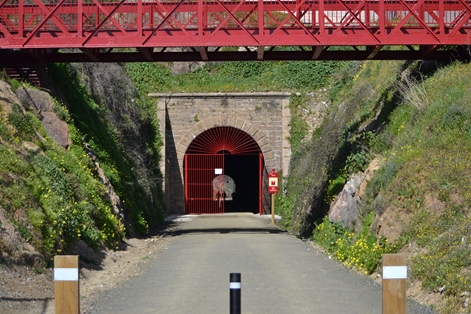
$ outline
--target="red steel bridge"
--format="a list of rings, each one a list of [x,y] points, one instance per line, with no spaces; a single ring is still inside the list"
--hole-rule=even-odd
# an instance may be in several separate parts
[[[455,52],[457,47],[467,46],[471,41],[471,0],[0,0],[0,64],[47,62],[89,62],[190,61],[292,60],[436,59],[447,58]]]

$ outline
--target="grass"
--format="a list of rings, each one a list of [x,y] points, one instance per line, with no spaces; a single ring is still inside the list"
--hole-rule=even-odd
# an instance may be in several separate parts
[[[178,75],[172,75],[169,69],[169,65],[163,64],[141,63],[131,63],[125,64],[129,74],[139,91],[147,93],[152,92],[242,92],[282,90],[287,91],[312,91],[323,87],[330,76],[343,66],[344,62],[273,62],[232,62],[204,65],[192,72]]]
[[[350,132],[358,132],[357,126],[365,125],[382,108],[387,108],[382,131],[374,134],[368,141],[361,141],[361,136],[349,135],[350,150],[342,159],[345,163],[338,164],[326,191],[329,200],[344,180],[338,179],[349,176],[353,171],[346,171],[347,161],[354,159],[355,147],[361,146],[367,155],[380,159],[382,165],[368,184],[365,197],[361,204],[356,228],[351,230],[325,219],[317,224],[312,237],[335,257],[349,266],[368,273],[374,270],[379,264],[380,256],[374,252],[395,252],[405,245],[417,248],[411,253],[409,262],[412,280],[420,280],[424,289],[437,292],[440,287],[445,287],[446,302],[437,308],[441,313],[460,312],[464,302],[463,293],[468,292],[471,281],[471,240],[469,234],[471,223],[470,209],[471,199],[471,105],[471,98],[468,83],[471,78],[471,65],[457,62],[427,73],[426,80],[415,80],[404,77],[404,73],[421,77],[412,63],[368,62],[362,65],[352,81],[344,86],[348,91],[338,90],[333,110],[341,110],[341,105],[349,102],[353,98],[360,102],[350,124]],[[397,242],[385,245],[385,239],[374,237],[375,222],[369,227],[371,217],[379,218],[387,208],[397,208],[403,214],[403,231]],[[406,88],[399,88],[399,81],[406,81]],[[357,91],[363,91],[365,97],[357,97]]]

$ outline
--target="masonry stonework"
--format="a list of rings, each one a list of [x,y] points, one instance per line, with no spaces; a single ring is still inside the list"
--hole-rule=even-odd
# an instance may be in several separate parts
[[[161,134],[165,139],[160,167],[165,180],[164,185],[166,200],[167,214],[185,214],[185,208],[183,166],[183,162],[186,151],[193,139],[203,132],[211,128],[222,126],[229,126],[237,128],[249,134],[258,144],[263,154],[266,172],[273,168],[286,174],[288,174],[291,151],[287,138],[289,134],[290,111],[288,107],[290,95],[286,93],[191,93],[167,94],[155,93],[148,96],[158,97],[158,116]]]

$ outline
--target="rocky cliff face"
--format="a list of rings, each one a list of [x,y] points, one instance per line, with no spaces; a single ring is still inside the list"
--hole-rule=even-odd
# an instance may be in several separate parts
[[[23,208],[13,211],[9,208],[4,208],[0,203],[0,263],[7,256],[14,259],[22,259],[33,267],[42,267],[45,265],[44,260],[44,256],[36,250],[36,249],[21,233],[18,226],[29,226],[29,218],[25,209]],[[15,94],[11,87],[7,82],[0,80],[0,123],[5,130],[3,132],[12,134],[16,131],[14,126],[9,123],[8,119],[9,115],[13,113],[13,108],[15,104],[21,104],[27,108],[32,103],[23,103],[18,96],[19,93]],[[41,148],[32,142],[21,142],[14,146],[10,145],[4,140],[2,135],[0,138],[0,146],[9,146],[9,149],[15,149],[22,155],[28,155],[29,150],[36,153],[42,153]],[[2,172],[0,175],[0,186],[9,185],[20,180],[19,176],[12,172]],[[48,94],[47,97],[34,97],[42,103],[52,100]],[[34,235],[40,237],[40,235],[33,232]],[[8,205],[8,200],[4,200]],[[26,93],[26,90],[21,91]]]
[[[69,133],[69,129],[67,123],[59,118],[55,112],[53,107],[58,106],[54,101],[50,94],[41,90],[25,87],[17,89],[16,94],[20,102],[25,109],[34,111],[39,118],[46,131],[48,136],[54,140],[58,144],[65,148],[67,148],[70,144],[68,133]]]
[[[156,119],[153,115],[152,109],[144,108],[139,95],[123,67],[116,64],[96,63],[98,64],[72,64],[71,67],[76,78],[85,87],[84,91],[90,95],[96,104],[96,110],[100,112],[101,123],[106,123],[106,135],[92,126],[82,124],[81,129],[89,135],[84,141],[89,141],[94,136],[94,143],[97,148],[107,151],[100,154],[117,154],[115,163],[122,178],[114,181],[114,177],[109,180],[103,179],[102,181],[108,188],[111,202],[115,212],[124,217],[131,232],[134,232],[134,225],[140,220],[149,226],[155,226],[161,222],[163,213],[162,181],[158,166],[159,164],[160,136]],[[84,120],[81,104],[73,104],[69,101],[73,115],[79,119]],[[105,144],[106,138],[96,139],[102,136],[114,137]],[[138,232],[146,232],[143,228]],[[94,123],[98,122],[89,121],[86,123]],[[96,161],[100,162],[100,155]]]
[[[355,109],[356,104],[350,104],[344,103],[339,106],[337,110],[326,116],[320,130],[319,135],[315,136],[311,142],[304,146],[297,155],[293,158],[288,181],[288,191],[293,191],[297,194],[292,221],[292,229],[299,235],[303,237],[310,235],[314,226],[314,221],[323,217],[327,213],[329,208],[324,201],[329,178],[329,173],[341,164],[341,158],[345,153],[347,147],[345,129]]]
[[[373,176],[375,171],[379,169],[380,165],[380,159],[373,159],[369,165],[365,172],[359,172],[351,176],[351,178],[347,181],[342,190],[335,198],[331,204],[329,210],[328,215],[331,222],[337,222],[348,228],[354,228],[354,223],[358,217],[358,207],[365,195],[366,186]]]

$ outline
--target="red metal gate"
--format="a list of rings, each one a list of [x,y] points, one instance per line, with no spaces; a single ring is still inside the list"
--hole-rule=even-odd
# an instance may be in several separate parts
[[[215,127],[204,132],[194,139],[188,148],[184,160],[185,193],[186,211],[189,214],[213,214],[225,212],[225,197],[224,193],[218,193],[214,190],[213,181],[218,176],[225,175],[224,167],[225,155],[259,155],[259,165],[258,169],[259,185],[258,191],[259,195],[259,212],[262,213],[262,178],[263,156],[259,147],[255,140],[249,135],[243,131],[232,127]]]
[[[222,154],[217,155],[199,154],[185,154],[185,191],[186,209],[188,214],[209,214],[224,213],[224,201],[223,196],[215,195],[213,191],[213,180],[218,176],[224,174],[224,155]]]

